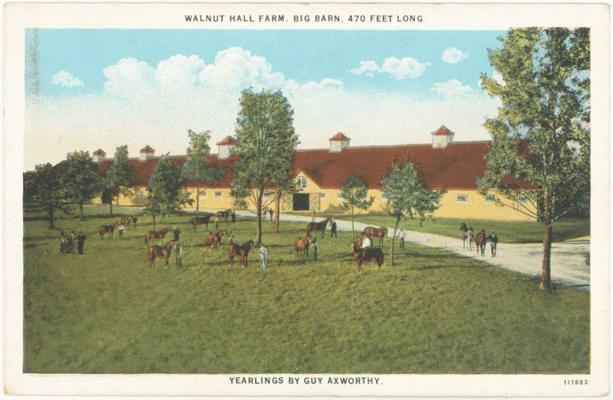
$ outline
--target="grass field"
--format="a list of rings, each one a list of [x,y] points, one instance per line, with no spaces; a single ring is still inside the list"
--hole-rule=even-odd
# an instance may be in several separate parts
[[[101,241],[94,232],[98,225],[112,221],[99,215],[88,215],[86,220],[65,219],[57,221],[58,228],[82,230],[89,235],[83,256],[58,254],[58,232],[47,230],[45,221],[28,217],[25,226],[25,337],[24,372],[33,373],[465,373],[585,373],[589,371],[589,293],[561,287],[552,295],[541,294],[534,279],[440,250],[409,245],[394,268],[386,264],[379,273],[374,266],[367,266],[358,274],[349,256],[350,234],[341,233],[337,239],[326,238],[320,241],[320,260],[303,263],[290,251],[290,243],[304,231],[303,225],[282,224],[282,234],[273,235],[267,222],[264,240],[270,252],[267,274],[260,273],[255,251],[248,268],[228,267],[225,248],[208,252],[201,245],[204,228],[197,231],[187,224],[188,216],[171,218],[165,223],[178,225],[183,232],[182,241],[187,245],[184,269],[164,268],[160,262],[152,271],[147,268],[143,238],[147,217],[142,218],[136,231],[129,230],[126,240]],[[245,220],[231,225],[239,242],[253,238],[255,221]]]
[[[461,234],[459,228],[463,222],[477,230],[485,229],[488,234],[492,231],[496,231],[500,241],[506,243],[541,243],[543,239],[544,229],[541,223],[529,221],[498,221],[467,219],[433,219],[421,223],[417,220],[402,220],[401,225],[404,229],[437,234],[460,238]],[[590,223],[589,218],[565,219],[555,223],[553,230],[554,241],[560,241],[583,236],[590,234]],[[378,226],[394,227],[395,219],[387,214],[370,214],[368,215],[356,215],[355,221]],[[338,219],[350,220],[350,216],[337,214],[331,216]]]

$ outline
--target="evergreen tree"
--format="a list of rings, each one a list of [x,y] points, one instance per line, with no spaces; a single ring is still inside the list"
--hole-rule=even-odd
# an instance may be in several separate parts
[[[368,197],[368,189],[365,183],[360,178],[353,174],[341,187],[339,196],[343,201],[341,208],[347,212],[349,212],[351,216],[352,228],[352,238],[355,238],[354,219],[355,210],[358,209],[366,210],[371,206],[374,201],[374,197]]]
[[[280,91],[273,92],[268,89],[256,94],[251,88],[242,92],[240,101],[241,109],[238,115],[236,132],[238,140],[236,168],[232,194],[238,199],[250,196],[256,208],[257,220],[257,242],[261,244],[262,230],[261,220],[264,203],[265,191],[271,191],[275,184],[281,181],[283,176],[289,176],[292,165],[292,157],[298,143],[298,139],[293,127],[293,110],[285,97]]]
[[[497,117],[488,120],[485,125],[493,139],[492,148],[487,157],[487,171],[484,177],[483,192],[492,191],[515,201],[513,207],[543,223],[544,228],[542,269],[540,288],[551,292],[551,248],[554,222],[580,207],[590,190],[590,149],[589,104],[590,68],[589,28],[571,30],[564,28],[526,28],[510,30],[501,40],[502,48],[488,51],[491,65],[500,73],[502,79],[495,79],[482,74],[481,83],[490,95],[501,102]]]
[[[189,194],[184,192],[185,180],[182,174],[182,168],[172,163],[167,156],[162,156],[151,175],[148,187],[148,204],[146,210],[152,215],[154,227],[157,227],[157,216],[165,217],[171,214],[177,213],[184,205],[190,202],[189,198]]]
[[[80,219],[83,219],[83,205],[100,192],[102,183],[99,175],[97,171],[97,165],[92,159],[88,152],[80,151],[76,151],[69,154],[67,158],[67,169],[63,179],[63,185],[70,199],[79,206],[79,213]]]
[[[383,193],[387,201],[388,213],[395,217],[395,224],[392,237],[391,258],[392,265],[394,265],[394,247],[399,225],[402,219],[407,217],[411,219],[417,217],[422,221],[431,215],[438,207],[439,200],[444,192],[442,191],[435,192],[430,190],[423,185],[419,178],[418,173],[411,162],[407,162],[403,164],[396,164],[386,178],[381,182]]]
[[[207,164],[210,151],[210,147],[208,143],[210,139],[210,131],[205,131],[198,133],[195,132],[190,129],[188,133],[190,141],[190,147],[187,153],[187,161],[184,167],[184,174],[187,179],[196,183],[196,210],[199,210],[200,202],[200,184],[210,177],[210,174],[207,175]]]
[[[56,170],[50,163],[42,165],[37,165],[33,171],[25,172],[23,177],[24,181],[24,207],[42,207],[46,212],[49,229],[54,229],[54,217],[56,209],[66,212],[71,210],[68,197],[66,192],[62,186],[62,181]]]
[[[128,148],[124,145],[116,148],[113,163],[109,169],[104,179],[104,184],[101,198],[102,202],[108,204],[109,206],[110,215],[113,215],[113,200],[121,194],[125,196],[129,196],[133,195],[132,188],[134,186],[135,172],[133,168],[128,162]]]

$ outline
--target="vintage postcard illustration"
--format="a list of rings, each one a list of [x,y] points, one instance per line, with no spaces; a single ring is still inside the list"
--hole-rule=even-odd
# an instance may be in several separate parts
[[[546,396],[605,395],[609,387],[609,291],[609,8],[604,5],[337,4],[31,4],[7,5],[5,16],[5,118],[7,174],[4,226],[22,227],[5,236],[5,388],[9,394],[189,395]]]

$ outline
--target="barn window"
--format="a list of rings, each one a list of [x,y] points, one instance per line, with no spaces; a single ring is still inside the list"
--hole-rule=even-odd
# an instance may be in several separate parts
[[[300,188],[301,189],[305,189],[307,186],[307,179],[304,177],[299,177],[298,180],[298,184]]]
[[[517,199],[518,203],[519,203],[523,205],[527,204],[528,202],[528,200],[526,196],[518,196]]]
[[[200,193],[200,197],[206,197],[206,191],[201,191]]]
[[[485,202],[488,203],[492,203],[496,201],[496,199],[495,195],[491,194],[487,194],[485,197]]]
[[[461,203],[467,203],[468,201],[468,196],[466,194],[456,195],[456,202]]]
[[[222,192],[217,191],[216,193],[215,191],[215,197],[219,198],[220,197],[222,196]]]

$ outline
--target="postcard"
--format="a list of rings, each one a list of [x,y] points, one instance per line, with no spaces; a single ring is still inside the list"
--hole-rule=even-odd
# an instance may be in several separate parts
[[[609,391],[610,317],[610,8],[604,4],[230,3],[12,3],[5,6],[4,31],[5,164],[4,233],[4,389],[8,395],[278,396],[549,397],[605,396]]]

